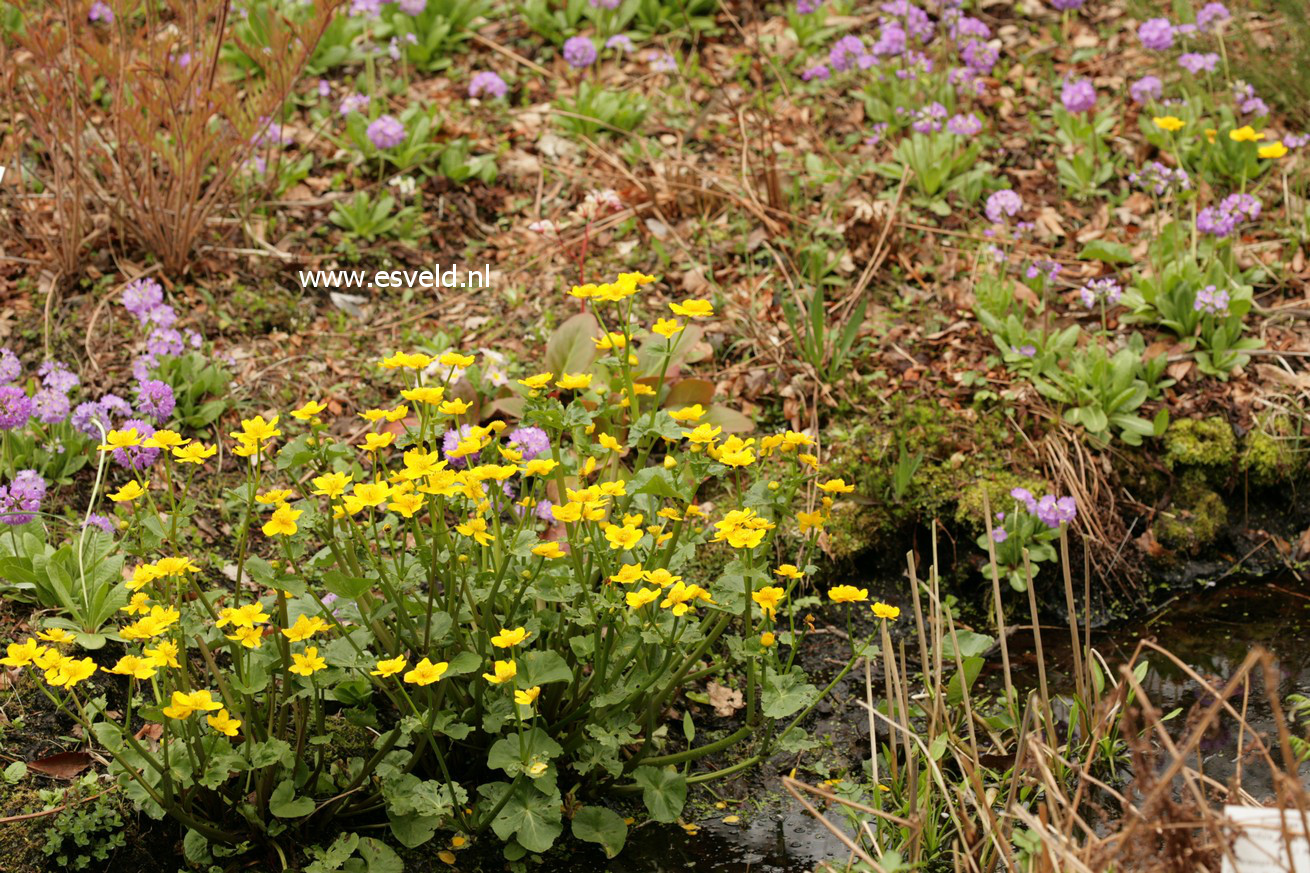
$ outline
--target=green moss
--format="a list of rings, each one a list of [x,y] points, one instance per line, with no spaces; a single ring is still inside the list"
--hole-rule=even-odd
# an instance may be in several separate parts
[[[1214,417],[1205,419],[1180,419],[1173,422],[1164,435],[1166,450],[1164,461],[1166,466],[1171,469],[1178,467],[1197,467],[1220,468],[1230,466],[1237,457],[1237,443],[1233,429],[1224,418]]]
[[[966,487],[959,497],[954,514],[955,521],[977,533],[984,527],[984,493],[993,512],[1008,511],[1015,501],[1009,494],[1016,487],[1024,488],[1035,495],[1040,495],[1050,490],[1048,484],[1040,478],[1020,476],[1007,471],[998,471],[987,475]]]
[[[1175,552],[1193,554],[1215,542],[1227,521],[1227,509],[1220,495],[1208,487],[1202,474],[1195,471],[1184,474],[1169,511],[1161,514],[1153,528],[1156,540],[1165,547]]]
[[[1292,480],[1304,466],[1301,450],[1301,438],[1291,420],[1284,416],[1264,418],[1243,438],[1238,467],[1247,474],[1251,483],[1261,487],[1267,487]]]

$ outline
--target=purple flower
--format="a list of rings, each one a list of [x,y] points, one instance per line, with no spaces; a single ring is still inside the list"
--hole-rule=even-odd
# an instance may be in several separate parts
[[[820,64],[806,69],[802,71],[801,75],[802,81],[810,81],[815,79],[822,80],[828,80],[831,75],[829,68],[825,65]]]
[[[49,389],[56,392],[66,394],[81,383],[79,377],[69,369],[67,365],[58,361],[47,361],[38,368],[38,373],[44,386]]]
[[[113,520],[106,516],[99,514],[93,513],[88,515],[83,525],[84,528],[94,527],[111,536],[115,533],[115,526]]]
[[[982,121],[974,113],[953,115],[946,123],[946,128],[950,133],[960,136],[973,136],[982,131]]]
[[[1061,93],[1061,100],[1066,110],[1072,113],[1082,113],[1091,111],[1094,107],[1096,102],[1096,92],[1090,80],[1086,79],[1065,80]]]
[[[667,51],[655,50],[650,50],[645,53],[645,57],[650,65],[650,69],[655,72],[672,73],[677,72],[677,63],[673,56]]]
[[[978,19],[970,16],[961,16],[953,23],[951,37],[958,41],[967,36],[974,37],[985,40],[991,37],[991,30],[985,23]]]
[[[595,8],[602,8],[608,10],[616,9],[622,2],[622,0],[589,0],[590,4]]]
[[[831,49],[829,55],[829,62],[834,71],[841,72],[855,67],[860,59],[867,54],[861,39],[853,35],[847,35],[838,40]]]
[[[1151,50],[1164,51],[1172,47],[1174,40],[1174,28],[1167,18],[1160,17],[1147,20],[1138,27],[1138,37],[1144,47]]]
[[[373,18],[377,18],[380,14],[382,0],[352,0],[350,14],[354,16],[360,16]]]
[[[338,111],[341,116],[345,116],[355,112],[363,113],[367,111],[370,104],[370,98],[366,95],[357,93],[345,96],[339,105]]]
[[[170,385],[160,380],[154,379],[148,379],[138,382],[136,400],[136,410],[142,415],[152,419],[159,425],[166,423],[175,408],[175,399],[174,392]]]
[[[36,392],[32,399],[33,414],[37,419],[47,424],[53,424],[63,421],[70,413],[70,401],[65,393],[48,388]]]
[[[515,429],[508,434],[509,445],[516,446],[522,454],[524,461],[529,461],[549,451],[551,447],[550,437],[543,429],[533,426],[523,426]]]
[[[111,23],[115,20],[112,9],[105,3],[100,0],[96,0],[91,6],[88,12],[88,21],[93,22],[98,22]]]
[[[542,499],[536,505],[534,512],[537,518],[548,523],[554,522],[555,518],[553,512],[554,505],[550,500]]]
[[[903,54],[907,48],[908,38],[904,28],[896,21],[885,21],[880,24],[879,35],[873,46],[871,53],[873,57],[889,57]]]
[[[635,48],[631,38],[623,34],[617,34],[609,38],[605,43],[606,49],[616,49],[623,52],[631,52]]]
[[[991,194],[986,202],[985,213],[990,222],[997,224],[1004,223],[1007,217],[1014,217],[1022,207],[1022,201],[1018,194],[1011,189],[1002,189]]]
[[[1291,134],[1283,138],[1283,142],[1286,147],[1290,149],[1295,149],[1303,147],[1310,142],[1310,134],[1300,133],[1302,134]]]
[[[427,0],[397,0],[397,8],[402,12],[408,15],[416,17],[425,11]]]
[[[0,430],[13,430],[23,427],[32,415],[34,410],[34,404],[22,388],[14,385],[0,386]]]
[[[799,15],[807,15],[816,11],[821,4],[822,0],[797,0],[796,5],[796,10]]]
[[[21,363],[17,357],[8,347],[0,348],[0,383],[8,384],[14,382],[20,378],[22,369]]]
[[[977,40],[970,40],[962,49],[960,53],[961,58],[972,73],[979,75],[989,74],[999,59],[999,53],[998,49],[987,43]]]
[[[316,86],[318,96],[321,98],[326,98],[330,96],[331,90],[331,85],[328,79],[319,79]]]
[[[949,112],[940,102],[933,102],[928,106],[918,111],[915,116],[915,120],[912,124],[912,128],[917,132],[924,134],[938,132],[943,128],[943,121]]]
[[[1034,358],[1037,352],[1037,350],[1035,346],[1031,344],[1025,344],[1014,348],[1013,349],[1014,352],[1019,355],[1026,358]]]
[[[1090,281],[1080,291],[1080,296],[1083,303],[1088,309],[1093,308],[1096,303],[1101,302],[1108,306],[1116,305],[1121,297],[1123,288],[1114,278],[1103,278]]]
[[[1147,190],[1151,190],[1158,196],[1176,188],[1180,190],[1190,190],[1191,186],[1190,177],[1183,168],[1171,168],[1159,162],[1155,161],[1140,170],[1129,175],[1130,183]]]
[[[1217,23],[1228,20],[1231,16],[1230,12],[1221,2],[1208,2],[1196,14],[1196,23],[1199,29],[1207,32]]]
[[[1067,11],[1081,8],[1084,4],[1086,0],[1051,0],[1053,7],[1060,11]]]
[[[489,71],[481,71],[472,75],[468,90],[469,97],[486,97],[493,99],[504,97],[508,91],[508,86],[497,73]]]
[[[1193,307],[1195,311],[1220,317],[1228,317],[1230,298],[1226,290],[1217,289],[1215,285],[1209,285],[1197,291]]]
[[[1003,527],[997,526],[991,530],[990,535],[992,540],[996,543],[1004,543],[1008,538],[1008,534]]]
[[[1141,105],[1160,98],[1163,91],[1163,86],[1160,79],[1151,75],[1147,75],[1134,82],[1129,89],[1130,96],[1134,103]]]
[[[1234,230],[1238,222],[1238,217],[1219,208],[1214,206],[1201,209],[1196,218],[1196,227],[1199,232],[1221,238],[1229,236]]]
[[[1221,58],[1217,53],[1202,53],[1190,52],[1180,55],[1178,60],[1180,67],[1195,75],[1204,72],[1211,73],[1215,71]]]
[[[406,133],[404,125],[400,121],[388,114],[384,114],[369,124],[366,131],[367,136],[374,147],[380,150],[385,150],[398,146],[404,141]]]
[[[126,469],[139,472],[149,468],[158,458],[160,450],[156,448],[140,445],[133,447],[115,449],[112,454],[115,462]],[[140,419],[128,419],[121,424],[118,429],[123,430],[135,429],[140,437],[144,440],[155,434],[155,428],[148,423]]]
[[[20,525],[31,521],[39,510],[47,488],[46,481],[34,470],[28,469],[19,471],[7,486],[0,486],[0,523],[11,525]]]
[[[566,62],[575,69],[579,69],[589,66],[597,60],[597,51],[594,44],[590,38],[583,36],[575,36],[564,42],[562,53]]]
[[[159,282],[150,278],[139,278],[131,282],[124,288],[122,296],[122,303],[129,313],[137,317],[142,324],[150,322],[150,312],[163,303],[163,289]]]
[[[1031,492],[1024,488],[1020,487],[1016,487],[1010,491],[1010,496],[1025,505],[1030,513],[1035,513],[1037,505]]]
[[[1036,515],[1047,527],[1054,529],[1059,528],[1061,524],[1072,521],[1076,515],[1076,504],[1072,497],[1057,498],[1052,495],[1045,495],[1037,502],[1035,510],[1030,507],[1029,511]]]

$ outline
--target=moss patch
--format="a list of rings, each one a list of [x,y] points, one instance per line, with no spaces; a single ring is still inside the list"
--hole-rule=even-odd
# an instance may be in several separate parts
[[[1201,467],[1219,469],[1230,466],[1237,458],[1237,442],[1233,429],[1224,418],[1212,417],[1205,419],[1178,419],[1171,424],[1164,436],[1166,451],[1163,463],[1170,469],[1181,467]]]
[[[1153,527],[1156,540],[1165,547],[1183,556],[1192,556],[1215,541],[1227,522],[1227,509],[1221,496],[1207,485],[1203,474],[1198,471],[1191,471],[1184,474],[1169,512],[1161,514]]]
[[[1239,469],[1246,473],[1251,483],[1259,487],[1268,487],[1292,480],[1304,466],[1300,436],[1291,420],[1287,416],[1265,417],[1243,438],[1239,458]]]

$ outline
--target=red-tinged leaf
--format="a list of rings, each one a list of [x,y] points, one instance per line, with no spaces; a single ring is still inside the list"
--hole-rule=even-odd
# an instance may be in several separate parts
[[[91,756],[85,752],[62,752],[28,763],[28,769],[59,779],[72,779],[91,766],[93,762]]]
[[[683,379],[674,384],[671,388],[663,404],[666,408],[676,409],[695,404],[700,404],[707,407],[712,403],[715,389],[714,383],[701,379]]]
[[[706,415],[697,423],[706,423],[721,427],[725,433],[749,433],[755,429],[755,424],[749,417],[738,411],[718,404],[710,406],[707,410]]]

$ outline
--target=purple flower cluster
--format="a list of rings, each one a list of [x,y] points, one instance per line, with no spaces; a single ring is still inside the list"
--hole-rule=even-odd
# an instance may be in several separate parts
[[[356,93],[347,95],[341,101],[338,111],[341,116],[346,116],[356,112],[361,113],[366,112],[370,104],[370,99],[367,95]]]
[[[562,50],[562,54],[566,62],[575,69],[579,69],[589,66],[596,61],[597,57],[596,47],[590,38],[583,36],[575,36],[565,42]]]
[[[1089,79],[1073,79],[1064,81],[1061,93],[1061,101],[1067,111],[1077,114],[1091,111],[1095,107],[1096,99],[1096,90]]]
[[[114,520],[107,516],[95,513],[90,513],[83,524],[84,528],[94,527],[102,531],[106,534],[112,536],[115,531]]]
[[[551,446],[549,435],[543,429],[533,426],[523,426],[515,429],[508,434],[508,442],[511,446],[515,446],[521,453],[524,461],[529,461],[549,451]]]
[[[951,133],[958,136],[974,136],[981,132],[983,125],[981,119],[973,113],[953,115],[946,123],[946,129]]]
[[[1147,20],[1140,25],[1137,33],[1140,41],[1145,48],[1156,51],[1163,51],[1171,48],[1174,42],[1174,27],[1167,18],[1160,17]]]
[[[413,17],[420,15],[425,11],[427,0],[396,0],[397,8],[402,12]]]
[[[1134,103],[1143,105],[1153,100],[1157,100],[1163,95],[1163,82],[1157,77],[1150,74],[1139,79],[1129,87],[1130,96]]]
[[[100,0],[95,0],[89,9],[87,17],[89,22],[102,22],[107,24],[111,23],[115,20],[113,11],[108,5]]]
[[[1197,12],[1196,19],[1197,26],[1201,31],[1209,32],[1215,25],[1231,18],[1231,12],[1220,2],[1208,2]]]
[[[993,193],[988,197],[985,207],[986,218],[994,224],[1004,224],[1007,218],[1015,216],[1024,204],[1018,194],[1011,189],[1003,189]]]
[[[1191,190],[1191,178],[1183,168],[1171,168],[1155,160],[1144,167],[1140,171],[1129,174],[1129,182],[1145,190],[1152,190],[1157,197],[1174,190]]]
[[[948,115],[948,110],[940,102],[934,102],[915,113],[915,119],[912,124],[913,131],[924,134],[939,132],[943,127],[944,120]]]
[[[826,65],[820,64],[807,68],[801,72],[801,77],[803,81],[809,81],[817,79],[822,81],[826,81],[831,77],[831,73],[829,69]]]
[[[0,386],[0,430],[13,430],[23,427],[31,417],[34,411],[34,402],[21,387],[12,384]]]
[[[122,297],[124,307],[137,318],[142,326],[150,328],[150,332],[147,336],[145,353],[135,359],[133,365],[133,376],[140,381],[149,378],[149,372],[158,365],[160,357],[182,355],[188,347],[195,349],[200,346],[201,337],[191,329],[183,332],[174,328],[177,318],[174,308],[163,302],[163,289],[157,281],[148,278],[133,280],[125,287]]]
[[[115,462],[120,466],[136,472],[144,471],[153,465],[158,458],[160,449],[141,445],[133,447],[115,449],[112,454]],[[117,429],[122,430],[136,429],[138,435],[144,440],[154,435],[156,429],[146,421],[133,418],[122,422]]]
[[[460,427],[458,431],[454,429],[447,430],[443,436],[442,445],[442,451],[451,467],[458,469],[466,467],[468,462],[466,457],[452,457],[452,453],[456,451],[461,440],[469,434],[471,429],[470,425],[466,424]]]
[[[1110,307],[1118,303],[1122,295],[1123,288],[1114,278],[1105,278],[1092,280],[1080,290],[1080,297],[1084,305],[1089,309],[1094,307],[1099,301]]]
[[[817,11],[821,4],[822,0],[797,0],[795,8],[797,13],[801,15],[807,15]]]
[[[136,406],[138,413],[151,419],[157,424],[162,425],[167,422],[175,407],[175,398],[173,390],[167,383],[156,379],[147,379],[139,382],[137,387]]]
[[[370,123],[366,130],[366,135],[374,147],[379,150],[385,150],[396,147],[404,141],[406,134],[404,125],[397,118],[385,113]]]
[[[1212,74],[1216,70],[1220,60],[1220,56],[1213,52],[1201,53],[1189,52],[1180,55],[1178,62],[1180,67],[1195,75],[1203,72]]]
[[[80,404],[72,411],[71,422],[74,428],[91,437],[101,438],[101,427],[106,431],[114,429],[114,422],[118,419],[132,416],[132,408],[126,400],[116,394],[106,393],[97,401],[88,401]]]
[[[605,48],[610,49],[616,49],[622,52],[632,52],[635,47],[631,38],[624,34],[617,34],[608,38],[605,43]]]
[[[1049,528],[1058,529],[1062,524],[1070,522],[1076,517],[1076,501],[1071,497],[1056,497],[1048,494],[1037,500],[1028,489],[1017,487],[1010,492],[1010,496],[1022,503],[1030,514],[1035,516]]]
[[[1025,270],[1025,277],[1030,280],[1041,278],[1046,282],[1053,282],[1062,270],[1062,266],[1058,262],[1047,260],[1037,260],[1028,264]]]
[[[1270,111],[1266,102],[1256,95],[1253,86],[1247,83],[1239,81],[1234,84],[1233,89],[1234,104],[1242,115],[1258,117],[1268,116]]]
[[[488,71],[481,71],[472,76],[468,90],[468,95],[473,98],[484,97],[491,99],[503,98],[508,92],[508,86],[500,76],[494,72]]]
[[[1255,220],[1261,213],[1261,202],[1251,194],[1237,193],[1228,196],[1216,206],[1205,207],[1197,216],[1196,225],[1200,232],[1222,238],[1229,236],[1243,220]]]
[[[1069,11],[1081,8],[1084,4],[1086,0],[1051,0],[1052,5],[1056,10],[1063,11]]]
[[[1196,292],[1196,296],[1193,306],[1193,310],[1207,314],[1226,318],[1229,314],[1230,296],[1226,290],[1217,289],[1216,285],[1208,285]]]
[[[866,50],[862,40],[858,36],[848,35],[841,38],[834,44],[829,53],[829,64],[834,71],[841,72],[857,67],[866,68],[872,62],[872,58]]]
[[[11,525],[20,525],[31,521],[39,510],[47,489],[47,482],[34,470],[28,469],[19,471],[7,486],[0,486],[0,523]]]

